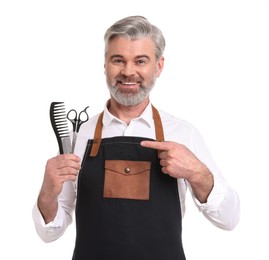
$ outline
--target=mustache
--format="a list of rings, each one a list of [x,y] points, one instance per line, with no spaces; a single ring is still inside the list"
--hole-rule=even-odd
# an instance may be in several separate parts
[[[139,77],[129,76],[131,77],[123,76],[118,76],[117,78],[116,76],[116,81],[125,82],[141,82],[143,79]]]

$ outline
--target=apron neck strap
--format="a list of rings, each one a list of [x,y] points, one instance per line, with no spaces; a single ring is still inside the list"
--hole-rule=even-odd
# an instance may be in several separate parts
[[[104,112],[102,112],[99,116],[96,126],[94,136],[93,143],[90,155],[90,157],[95,157],[98,153],[99,148],[101,143],[102,127],[103,127],[102,121]],[[158,110],[152,105],[153,118],[155,127],[156,141],[160,141],[160,142],[164,141],[164,136],[162,124],[160,116]]]

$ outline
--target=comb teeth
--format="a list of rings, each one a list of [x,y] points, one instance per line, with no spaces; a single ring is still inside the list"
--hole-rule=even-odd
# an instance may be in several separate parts
[[[52,102],[54,103],[53,107],[53,111],[52,111],[55,124],[56,127],[58,131],[58,133],[61,138],[69,136],[69,130],[67,121],[66,116],[66,112],[64,102]]]
[[[58,142],[59,150],[61,154],[70,152],[71,150],[71,145],[69,133],[68,123],[66,115],[65,107],[64,102],[52,102],[50,108],[50,114],[51,124],[55,133]]]

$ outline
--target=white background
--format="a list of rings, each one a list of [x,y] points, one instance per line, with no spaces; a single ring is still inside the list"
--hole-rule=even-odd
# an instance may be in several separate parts
[[[241,201],[241,219],[236,229],[230,232],[218,229],[210,224],[194,207],[192,201],[188,197],[186,214],[183,223],[183,240],[187,258],[191,260],[205,259],[209,260],[236,259],[269,259],[268,246],[268,194],[267,183],[269,171],[268,162],[269,132],[268,115],[269,107],[267,90],[269,86],[269,4],[267,0],[185,1],[125,1],[121,0],[107,1],[67,1],[49,0],[45,1],[29,0],[22,1],[2,0],[0,4],[0,63],[1,109],[1,179],[0,196],[1,200],[0,229],[1,242],[0,259],[51,259],[64,260],[71,259],[75,236],[74,223],[58,241],[48,244],[43,243],[36,234],[31,214],[42,180],[46,160],[57,153],[57,142],[50,124],[49,109],[51,101],[64,101],[68,109],[74,107],[79,110],[89,105],[89,114],[93,115],[101,111],[108,96],[103,70],[103,35],[107,27],[119,19],[129,15],[143,15],[162,29],[167,41],[167,48],[165,52],[165,68],[154,89],[151,98],[154,105],[194,124],[201,132],[212,154],[227,180],[238,191]]]

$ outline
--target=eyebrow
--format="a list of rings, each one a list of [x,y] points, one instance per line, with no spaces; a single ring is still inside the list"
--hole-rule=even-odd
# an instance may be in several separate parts
[[[121,55],[116,54],[114,55],[113,55],[109,57],[110,59],[117,58],[125,58]]]
[[[134,58],[137,59],[145,58],[149,60],[150,60],[150,57],[147,55],[139,55]],[[124,59],[124,56],[117,54],[113,55],[109,58],[111,59],[116,58],[120,58]]]
[[[140,55],[136,56],[136,59],[145,58],[149,60],[150,60],[150,56],[146,55]]]

